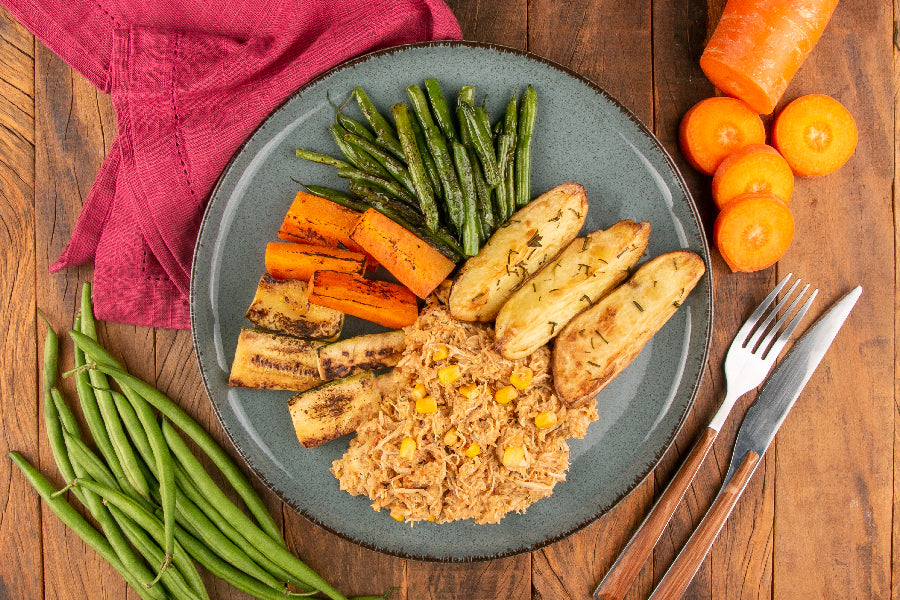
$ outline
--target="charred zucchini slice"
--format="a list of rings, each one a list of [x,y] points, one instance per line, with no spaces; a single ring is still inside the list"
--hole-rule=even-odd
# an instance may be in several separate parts
[[[405,334],[401,331],[387,332],[353,337],[321,347],[318,352],[319,376],[326,381],[349,376],[360,372],[395,366],[399,361],[405,346]]]
[[[254,299],[246,314],[246,318],[260,328],[281,332],[297,337],[310,338],[336,338],[340,333],[343,325],[344,315],[339,311],[310,303],[308,299],[308,287],[306,282],[299,280],[277,280],[267,273],[260,278]]]
[[[242,328],[238,340],[228,385],[240,387],[302,391],[310,388],[321,382],[318,371],[318,350],[326,342],[297,338],[259,329]]]
[[[375,384],[375,375],[371,372],[365,372],[329,382],[298,394],[288,400],[288,405],[295,431],[299,442],[306,448],[314,447],[354,431],[367,416],[378,407],[381,396]]]

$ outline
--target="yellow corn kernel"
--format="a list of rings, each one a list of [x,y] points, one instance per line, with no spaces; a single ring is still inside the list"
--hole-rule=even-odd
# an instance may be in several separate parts
[[[458,441],[459,437],[455,428],[452,428],[446,432],[443,438],[444,444],[450,446],[454,445]]]
[[[535,418],[535,426],[543,429],[547,428],[551,428],[557,424],[557,416],[555,412],[549,411],[538,413],[538,415]]]
[[[446,345],[438,345],[434,350],[432,354],[432,361],[438,361],[446,359],[449,355],[449,351]]]
[[[473,441],[465,451],[465,455],[470,458],[474,458],[479,455],[481,450],[480,446]]]
[[[510,377],[510,383],[519,390],[524,390],[531,384],[533,377],[533,372],[531,368],[526,366],[521,367],[517,367],[512,373]]]
[[[478,385],[474,383],[470,383],[462,386],[458,389],[459,393],[463,396],[469,399],[474,397],[478,388]]]
[[[439,369],[438,376],[441,383],[446,386],[451,384],[461,377],[461,373],[459,365],[453,364]]]
[[[404,516],[398,513],[392,512],[390,514],[391,518],[395,519],[396,521],[401,522],[404,520]]]
[[[423,414],[433,413],[437,411],[437,403],[435,398],[431,396],[426,396],[426,397],[416,400],[415,407],[416,412]]]
[[[434,517],[436,516],[430,516],[428,519],[429,522],[434,522],[436,518]]]
[[[504,451],[502,458],[502,464],[508,468],[515,468],[519,466],[524,459],[524,449],[519,446],[509,446]]]
[[[414,453],[416,449],[416,444],[415,440],[409,437],[405,437],[401,442],[399,452],[399,456],[404,459],[409,460],[413,458]]]
[[[515,387],[511,385],[508,385],[496,391],[494,397],[496,402],[504,405],[508,403],[514,399],[518,396],[518,392]]]
[[[422,383],[417,383],[414,387],[410,394],[410,398],[414,400],[418,400],[425,397],[427,394],[426,386]]]

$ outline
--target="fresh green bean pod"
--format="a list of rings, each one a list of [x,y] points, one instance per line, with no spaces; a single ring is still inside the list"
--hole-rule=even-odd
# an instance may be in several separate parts
[[[435,162],[428,149],[425,135],[419,123],[417,118],[411,118],[410,121],[415,138],[417,148],[423,162],[428,182],[431,187],[434,197],[440,200],[444,200],[444,194],[441,182]]]
[[[234,462],[202,426],[195,421],[180,407],[162,393],[149,384],[123,370],[120,364],[104,349],[95,341],[73,330],[70,335],[75,343],[94,361],[98,364],[98,369],[115,379],[120,385],[124,384],[146,400],[169,420],[188,435],[213,462],[246,504],[251,513],[268,536],[284,549],[285,544],[280,531],[258,495]]]
[[[451,223],[458,229],[462,222],[462,191],[453,164],[453,159],[448,148],[447,143],[440,130],[435,124],[430,112],[426,96],[419,86],[411,85],[406,90],[415,114],[424,133],[428,151],[433,159],[440,179],[443,192],[443,199],[447,214]]]
[[[483,123],[477,118],[474,107],[463,102],[460,106],[462,115],[471,139],[471,146],[476,152],[481,162],[487,182],[490,187],[495,187],[502,181],[498,169],[489,127],[485,128]]]
[[[340,169],[353,167],[375,176],[390,179],[391,175],[382,165],[369,154],[346,142],[343,137],[349,132],[332,123],[329,128],[332,137],[342,153],[350,164],[337,167]]]
[[[389,152],[372,142],[354,134],[349,132],[344,135],[345,142],[353,147],[372,156],[384,169],[389,175],[411,193],[416,194],[415,188],[406,165],[397,159]]]
[[[346,166],[350,166],[350,164],[342,160],[326,155],[307,150],[298,147],[295,152],[297,157],[305,160],[339,168]]]
[[[310,193],[321,197],[336,203],[347,208],[361,212],[363,212],[369,208],[367,204],[359,198],[342,191],[316,185],[303,185]]]
[[[506,183],[506,176],[509,169],[508,165],[509,159],[512,155],[512,147],[515,137],[514,133],[505,132],[497,137],[496,148],[498,168],[504,176],[504,181],[494,189],[494,198],[496,202],[496,224],[498,226],[507,220],[512,213],[511,209],[515,199],[510,197]]]
[[[338,169],[337,173],[339,177],[365,185],[367,185],[381,189],[389,194],[410,204],[417,204],[415,197],[407,192],[401,185],[391,179],[374,175],[351,167]]]
[[[428,180],[422,155],[417,144],[408,108],[405,104],[399,103],[392,106],[392,112],[403,149],[406,156],[410,174],[413,181],[420,206],[425,216],[426,227],[433,231],[437,229],[439,221],[439,214],[437,205],[431,185]]]
[[[524,93],[520,109],[518,127],[518,135],[516,144],[515,167],[516,207],[521,208],[528,204],[531,199],[530,175],[531,167],[531,152],[532,138],[535,124],[537,108],[537,97],[534,89],[530,84]]]
[[[45,317],[38,313],[47,326],[44,346],[42,382],[41,386],[44,414],[45,428],[53,457],[63,479],[67,483],[71,483],[75,476],[72,466],[65,448],[65,443],[63,437],[64,426],[54,398],[54,394],[57,375],[59,348],[58,337]]]
[[[452,143],[454,161],[461,185],[464,211],[464,221],[462,225],[462,247],[467,256],[475,256],[480,248],[481,234],[480,220],[477,214],[477,202],[472,169],[465,146],[458,142]]]
[[[113,398],[123,423],[126,432],[142,460],[148,465],[155,465],[156,461],[145,430],[144,429],[133,407],[124,395],[114,391]],[[158,478],[156,472],[150,471],[156,480]]]
[[[63,430],[71,435],[80,439],[81,434],[77,420],[60,392],[57,388],[51,388],[51,395],[55,405],[55,409],[63,426]]]
[[[439,82],[435,78],[430,78],[425,81],[425,87],[434,117],[436,122],[444,136],[448,141],[454,141],[458,137],[456,133],[448,106],[440,88]]]
[[[30,485],[34,488],[54,514],[86,544],[94,550],[124,577],[129,584],[143,600],[159,600],[151,594],[131,572],[126,569],[116,554],[107,538],[96,529],[73,507],[61,496],[54,496],[56,491],[47,479],[18,452],[10,452],[9,456],[21,471]]]
[[[499,223],[496,223],[492,202],[492,189],[488,186],[476,156],[474,150],[470,148],[466,148],[470,164],[471,164],[477,202],[477,211],[483,224],[482,228],[486,234],[484,238],[489,237]]]
[[[405,159],[405,153],[403,148],[399,139],[399,133],[395,133],[392,126],[378,111],[365,92],[362,87],[357,87],[354,91],[357,101],[362,112],[367,121],[374,131],[377,140],[387,147],[398,158]]]

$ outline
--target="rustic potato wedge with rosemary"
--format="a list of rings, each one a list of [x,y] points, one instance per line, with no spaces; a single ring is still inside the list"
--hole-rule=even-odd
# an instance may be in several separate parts
[[[511,294],[575,238],[584,223],[588,208],[587,198],[583,186],[575,183],[565,183],[546,192],[512,215],[508,222],[496,231],[478,254],[465,263],[451,289],[449,303],[451,315],[458,320],[487,322],[493,320]]]
[[[556,339],[552,359],[552,370],[555,388],[560,398],[571,406],[579,406],[589,401],[621,372],[639,353],[648,340],[658,331],[675,312],[705,272],[705,266],[701,257],[689,251],[675,251],[657,257],[642,265],[629,280],[621,285],[589,309],[579,314],[566,325]]]
[[[554,337],[576,315],[594,304],[623,281],[647,248],[651,226],[648,222],[619,221],[608,229],[596,231],[583,238],[577,238],[525,285],[517,290],[502,307],[496,318],[496,348],[505,358],[513,360],[527,356]]]

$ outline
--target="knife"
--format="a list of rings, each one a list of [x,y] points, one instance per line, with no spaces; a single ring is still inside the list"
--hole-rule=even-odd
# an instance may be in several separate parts
[[[683,595],[707,554],[761,459],[790,410],[833,341],[861,294],[862,288],[857,286],[822,315],[794,345],[763,385],[751,407],[747,411],[736,438],[732,460],[720,491],[712,505],[651,596],[649,600],[676,600]]]

